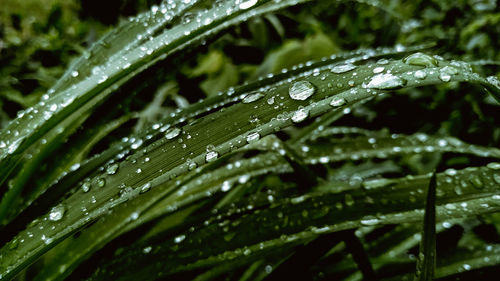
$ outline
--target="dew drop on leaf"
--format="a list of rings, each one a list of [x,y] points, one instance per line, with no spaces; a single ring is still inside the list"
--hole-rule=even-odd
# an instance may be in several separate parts
[[[383,72],[385,69],[385,67],[376,67],[373,69],[373,73],[377,74]]]
[[[185,235],[180,235],[176,237],[175,236],[174,241],[175,243],[179,243],[183,241],[186,237]]]
[[[500,163],[496,162],[492,162],[488,164],[487,163],[487,167],[490,169],[495,170],[500,170]]]
[[[211,162],[215,161],[218,157],[218,152],[214,151],[211,151],[206,153],[206,157],[205,158],[206,162]]]
[[[315,88],[313,84],[307,81],[299,81],[294,83],[293,83],[291,87],[289,89],[289,94],[292,99],[297,100],[305,100],[312,96],[315,92]]]
[[[112,175],[116,173],[119,167],[120,166],[116,163],[111,165],[106,169],[106,173],[110,175]]]
[[[421,70],[417,70],[416,72],[415,70],[414,77],[420,80],[422,80],[426,78],[427,77],[427,73],[425,71]]]
[[[441,69],[440,70],[439,79],[443,81],[444,82],[449,82],[451,79],[452,75],[454,75],[458,74],[458,70],[455,68],[450,66],[446,66]]]
[[[173,128],[168,129],[166,133],[165,134],[165,138],[170,140],[171,139],[175,138],[176,137],[180,134],[181,130],[181,129],[175,127]]]
[[[379,219],[373,216],[366,216],[362,218],[360,222],[362,225],[369,226],[376,225],[380,222]]]
[[[61,205],[61,204],[54,207],[50,210],[49,216],[49,220],[54,221],[58,221],[62,219],[66,210],[64,206],[64,205]]]
[[[248,94],[242,101],[242,103],[246,104],[254,102],[260,99],[265,96],[261,93],[254,93],[252,94]]]
[[[372,77],[370,81],[366,86],[367,88],[378,89],[393,89],[401,87],[405,85],[407,81],[402,78],[389,73],[385,73],[387,74],[378,74]]]
[[[345,105],[347,103],[345,99],[343,98],[337,97],[335,97],[331,100],[330,105],[330,106],[335,107],[339,107]]]
[[[100,178],[97,182],[98,187],[102,188],[103,187],[104,187],[106,182],[104,178]]]
[[[331,68],[331,72],[338,74],[347,72],[355,69],[356,67],[355,65],[351,64],[341,64],[343,65],[338,65]]]
[[[239,6],[240,9],[248,9],[255,5],[258,1],[259,0],[242,0],[244,1],[240,3]]]
[[[260,138],[260,134],[257,132],[251,132],[253,133],[248,134],[246,138],[247,143],[251,143],[259,140]]]
[[[308,117],[309,113],[309,111],[303,108],[294,112],[291,118],[291,120],[295,123],[299,123],[303,121]]]
[[[421,66],[428,67],[438,66],[438,61],[433,57],[423,53],[419,52],[406,56],[403,60],[404,63],[411,65]]]
[[[91,186],[90,182],[84,182],[81,187],[83,192],[87,192],[90,191]]]

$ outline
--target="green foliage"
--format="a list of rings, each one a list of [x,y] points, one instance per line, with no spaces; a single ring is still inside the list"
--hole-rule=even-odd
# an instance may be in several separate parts
[[[439,1],[346,1],[268,0],[166,1],[154,4],[143,1],[126,1],[117,9],[125,16],[131,7],[151,5],[150,9],[119,23],[86,50],[82,47],[115,20],[87,11],[89,3],[70,2],[33,0],[19,4],[9,3],[0,18],[4,30],[0,37],[2,128],[0,148],[0,279],[37,280],[88,279],[93,280],[144,280],[161,279],[190,280],[281,280],[285,279],[316,280],[410,280],[450,279],[467,279],[468,274],[487,274],[500,268],[497,250],[500,173],[500,129],[498,117],[500,93],[495,42],[499,17],[494,1],[462,1],[452,4]],[[44,6],[32,14],[25,9]],[[88,19],[90,14],[104,23]]]

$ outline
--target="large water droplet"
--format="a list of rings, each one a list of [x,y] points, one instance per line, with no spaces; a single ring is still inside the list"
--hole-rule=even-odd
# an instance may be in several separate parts
[[[342,65],[338,65],[331,68],[331,72],[338,74],[347,72],[355,69],[356,67],[355,65],[351,64],[344,64]]]
[[[385,73],[387,74],[378,74],[372,77],[370,81],[366,86],[367,88],[380,89],[392,89],[399,88],[405,85],[407,81],[402,78],[389,73]]]
[[[403,59],[403,62],[410,65],[422,66],[429,67],[438,66],[438,61],[433,57],[423,53],[419,52],[418,52],[408,56]]]
[[[293,84],[289,89],[289,94],[292,99],[297,100],[305,100],[312,96],[313,95],[315,91],[315,87],[310,82],[306,81],[300,81],[293,83]]]
[[[54,221],[58,221],[62,219],[66,210],[64,206],[60,204],[54,207],[50,210],[49,216],[49,220]]]

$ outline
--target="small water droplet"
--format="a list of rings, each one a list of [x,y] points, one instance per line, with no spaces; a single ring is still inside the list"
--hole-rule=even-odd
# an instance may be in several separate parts
[[[341,64],[343,65],[338,65],[331,68],[331,72],[338,74],[347,72],[355,69],[356,67],[355,65],[351,64]]]
[[[116,163],[115,163],[111,165],[106,169],[107,174],[112,175],[116,173],[119,167],[120,166]]]
[[[303,121],[308,117],[309,113],[309,111],[303,108],[294,112],[291,118],[291,120],[295,123],[299,123]]]
[[[331,100],[330,105],[330,106],[335,107],[339,107],[345,105],[347,103],[345,99],[343,98],[337,97],[335,97]]]
[[[90,182],[84,182],[81,187],[83,192],[87,192],[90,191],[91,186]]]
[[[289,95],[292,99],[297,100],[305,100],[307,99],[313,95],[315,91],[315,87],[310,82],[306,81],[300,81],[293,83],[293,84],[289,89]]]
[[[218,157],[219,155],[217,151],[211,151],[206,153],[206,157],[205,158],[206,162],[211,162],[215,161]]]
[[[366,226],[368,226],[377,225],[380,221],[379,219],[373,216],[366,216],[361,219],[360,223]]]
[[[54,207],[50,210],[49,216],[49,220],[54,221],[58,221],[62,219],[66,210],[64,206],[61,204]]]
[[[183,241],[184,239],[185,241],[186,236],[184,235],[180,235],[176,237],[175,236],[174,241],[175,243],[179,243]]]
[[[385,69],[385,67],[376,67],[373,69],[373,73],[376,74],[383,72]]]
[[[146,254],[151,252],[152,248],[151,246],[146,246],[148,247],[143,248],[143,253]]]
[[[72,77],[77,77],[79,74],[79,72],[77,71],[72,71],[71,74]]]
[[[438,66],[438,61],[433,57],[423,53],[419,52],[406,56],[403,60],[404,63],[411,65],[421,66],[428,67]]]
[[[253,133],[248,134],[246,138],[247,143],[251,143],[259,140],[260,138],[260,134],[257,132],[251,132]]]
[[[246,104],[254,102],[260,99],[265,96],[261,93],[252,93],[254,94],[249,94],[245,96],[245,97],[242,101],[242,103]]]
[[[487,167],[490,169],[495,170],[500,170],[500,163],[496,162],[492,162],[488,164],[487,163]]]
[[[165,138],[170,140],[176,137],[181,133],[181,129],[174,127],[169,129],[168,129],[165,134]]]
[[[104,187],[106,182],[104,178],[99,178],[97,182],[98,187],[102,188],[103,187]]]
[[[255,5],[258,1],[259,0],[246,0],[248,1],[244,1],[239,4],[239,8],[242,9],[246,9],[250,8]]]
[[[387,74],[378,74],[372,77],[370,81],[366,86],[367,88],[378,89],[394,89],[399,88],[405,85],[407,81],[402,78],[389,73],[385,73]]]
[[[422,80],[426,78],[427,77],[427,73],[425,71],[421,70],[417,70],[416,72],[415,70],[414,77],[420,80]]]
[[[226,192],[230,190],[231,188],[231,184],[230,182],[226,180],[226,181],[223,182],[221,187],[221,191]]]
[[[443,81],[444,82],[449,82],[451,79],[452,75],[454,75],[458,74],[458,70],[455,68],[450,66],[446,66],[440,69],[439,79]]]

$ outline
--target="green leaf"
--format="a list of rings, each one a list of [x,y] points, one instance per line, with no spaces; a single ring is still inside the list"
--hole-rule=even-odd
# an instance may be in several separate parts
[[[433,281],[436,264],[436,212],[435,208],[436,198],[436,173],[432,174],[427,192],[427,198],[425,208],[425,212],[423,224],[422,239],[420,245],[420,251],[418,259],[416,275],[415,280],[426,281]]]

